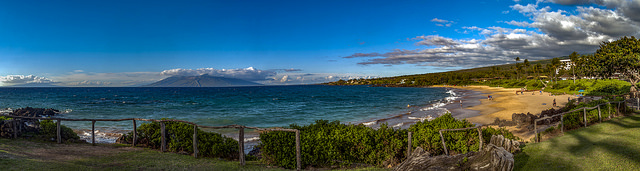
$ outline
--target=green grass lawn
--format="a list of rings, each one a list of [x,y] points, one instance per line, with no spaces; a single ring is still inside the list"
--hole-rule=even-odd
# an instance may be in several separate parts
[[[566,132],[563,136],[556,137],[544,142],[538,143],[528,143],[521,153],[515,155],[515,165],[514,170],[640,170],[640,115],[634,115],[632,116],[616,118],[609,121],[583,128]]]
[[[0,138],[0,170],[218,170],[222,171],[229,170],[285,170],[280,168],[270,167],[258,161],[247,161],[246,166],[241,166],[239,162],[212,158],[195,158],[189,155],[185,155],[174,153],[163,153],[156,150],[141,148],[134,148],[122,145],[106,144],[100,144],[96,146],[82,143],[66,144],[58,144],[51,142],[42,142],[20,139],[10,139]],[[378,168],[363,168],[355,170],[389,170]]]

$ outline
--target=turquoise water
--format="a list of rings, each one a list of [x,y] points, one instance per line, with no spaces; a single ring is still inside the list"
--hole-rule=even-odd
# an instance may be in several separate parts
[[[422,112],[429,115],[429,111],[424,109],[450,96],[446,89],[440,88],[393,88],[358,86],[339,86],[306,85],[302,86],[274,86],[219,88],[145,88],[140,87],[102,88],[0,88],[0,108],[17,108],[26,107],[53,108],[64,112],[58,117],[67,118],[111,119],[130,118],[139,118],[154,119],[169,118],[190,121],[201,125],[216,126],[235,124],[257,127],[281,127],[293,124],[306,125],[320,119],[331,120],[338,120],[344,123],[359,123],[391,117],[410,112]],[[96,127],[105,129],[124,130],[132,129],[131,122],[97,122]],[[74,129],[91,129],[91,122],[62,122]],[[407,105],[418,106],[418,108],[408,108]]]

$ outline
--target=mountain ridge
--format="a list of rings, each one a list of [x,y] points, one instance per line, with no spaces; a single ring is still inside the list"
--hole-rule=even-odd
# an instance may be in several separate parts
[[[141,87],[225,87],[246,86],[259,86],[263,84],[253,82],[240,79],[233,78],[219,77],[213,76],[206,74],[198,76],[174,76],[166,78],[157,82],[146,85]]]

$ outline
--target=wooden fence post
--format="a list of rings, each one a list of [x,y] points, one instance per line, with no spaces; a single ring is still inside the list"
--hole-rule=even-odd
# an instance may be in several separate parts
[[[197,125],[192,126],[194,127],[193,141],[194,157],[195,158],[199,157],[198,156],[198,146],[197,133],[198,133],[197,129]]]
[[[586,112],[586,108],[583,108],[584,113],[583,111],[584,115],[583,113],[584,118],[585,128],[587,127],[587,123]]]
[[[297,170],[301,170],[302,165],[301,162],[301,152],[300,145],[301,147],[300,136],[300,131],[298,130],[295,131],[296,137],[296,154],[297,166]]]
[[[449,155],[446,145],[444,138],[442,134],[442,132],[443,131],[439,130],[439,135],[440,135],[444,150],[445,154],[448,155]]]
[[[640,110],[640,98],[636,97],[637,101],[636,106],[636,110]]]
[[[616,116],[617,117],[620,113],[620,103],[617,103]]]
[[[534,134],[535,138],[534,142],[539,142],[538,139],[537,123],[538,122],[534,120]]]
[[[19,121],[15,118],[13,118],[13,124],[12,122],[13,127],[14,139],[17,139],[17,126]]]
[[[601,110],[600,105],[596,106],[598,107],[598,112],[599,122],[601,123],[602,122],[601,115]]]
[[[412,132],[408,132],[408,145],[407,154],[407,158],[411,155],[412,145]]]
[[[479,127],[477,128],[479,135],[479,140],[480,142],[479,147],[479,151],[480,151],[482,150],[483,142],[481,127]]]
[[[560,116],[561,120],[561,133],[563,133],[563,127],[564,129],[563,120],[563,115]]]
[[[61,143],[62,142],[61,133],[61,119],[57,119],[57,143]]]
[[[131,120],[133,121],[133,137],[132,146],[134,147],[136,146],[137,136],[137,128],[136,121],[135,119]]]
[[[608,119],[611,119],[611,112],[610,111],[611,105],[609,105],[607,106],[608,112]],[[609,102],[609,104],[610,104],[610,103]]]
[[[97,121],[93,120],[92,123],[92,145],[95,145],[95,122]]]
[[[165,123],[161,121],[160,123],[161,125],[161,151],[164,152],[166,151],[166,142],[165,133],[166,135],[165,128]]]
[[[244,154],[244,127],[240,127],[239,130],[239,135],[238,139],[239,145],[239,159],[241,163],[242,167],[243,166],[245,165]]]

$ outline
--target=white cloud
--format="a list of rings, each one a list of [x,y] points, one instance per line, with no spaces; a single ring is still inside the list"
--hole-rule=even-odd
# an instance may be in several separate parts
[[[433,19],[429,21],[437,23],[435,24],[436,26],[445,27],[449,27],[453,24],[455,23],[455,22],[447,20],[435,18],[433,18]]]
[[[259,70],[252,67],[242,69],[217,69],[211,68],[189,69],[173,69],[162,71],[160,75],[169,76],[179,75],[188,76],[193,76],[207,74],[213,76],[221,77],[234,78],[242,79],[252,81],[263,80],[268,77],[275,75],[276,73],[272,71]]]
[[[522,27],[527,27],[531,24],[529,22],[523,21],[515,21],[511,20],[513,21],[504,21],[504,23],[511,25]]]
[[[436,18],[434,18],[430,21],[434,22],[443,23],[447,23],[451,21]]]
[[[396,49],[385,53],[359,53],[348,56],[344,58],[366,58],[358,64],[366,65],[377,64],[387,65],[414,64],[420,66],[453,67],[479,67],[512,62],[513,58],[518,57],[532,60],[547,59],[567,55],[574,51],[581,53],[593,53],[602,41],[612,41],[623,36],[640,36],[640,23],[633,19],[637,16],[640,20],[640,14],[631,16],[630,10],[636,3],[640,8],[640,1],[617,1],[602,0],[599,4],[616,8],[610,9],[591,7],[576,6],[573,11],[553,10],[548,6],[539,8],[538,4],[514,5],[510,7],[528,17],[531,21],[501,21],[501,22],[522,28],[513,29],[493,26],[484,28],[473,26],[462,27],[466,33],[471,32],[476,33],[484,38],[471,40],[463,39],[457,39],[436,35],[418,36],[409,40],[417,41],[417,50]],[[619,4],[624,4],[632,7],[624,7]],[[572,3],[581,3],[576,1]]]
[[[0,82],[7,84],[19,84],[38,83],[56,83],[56,82],[50,79],[43,77],[36,76],[32,75],[9,75],[5,76],[0,76]]]

